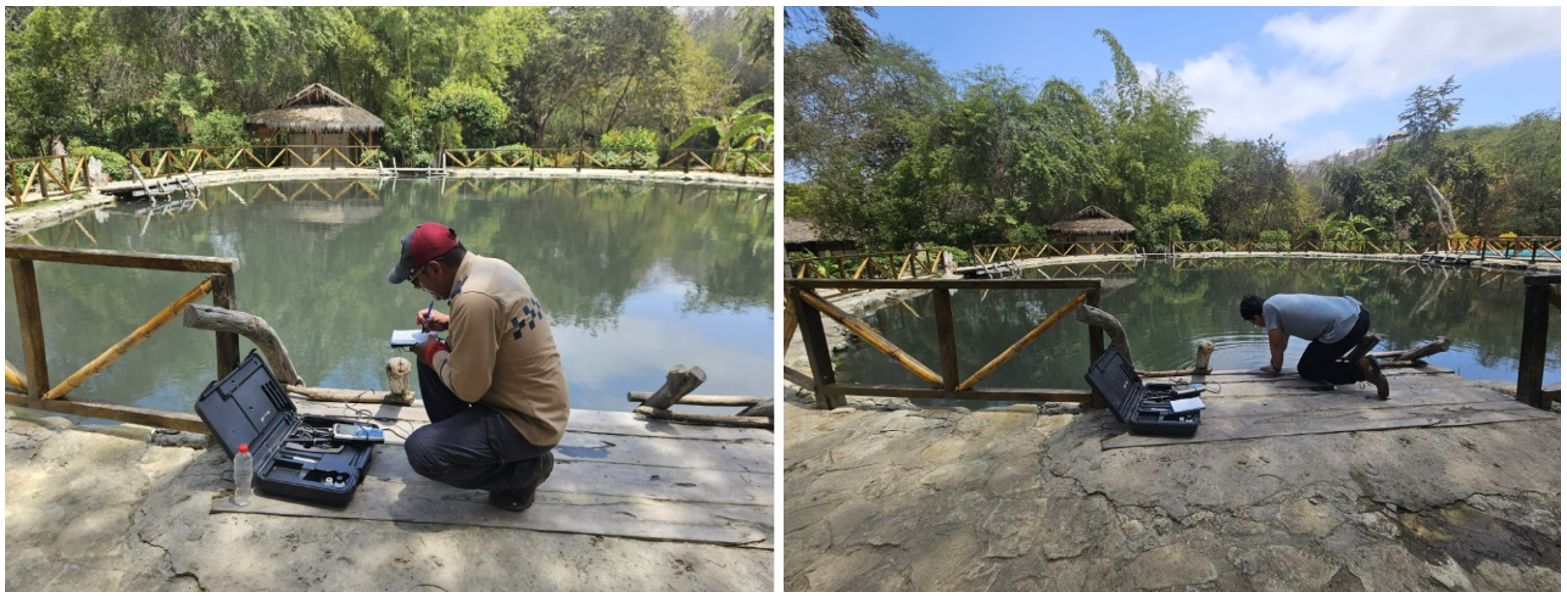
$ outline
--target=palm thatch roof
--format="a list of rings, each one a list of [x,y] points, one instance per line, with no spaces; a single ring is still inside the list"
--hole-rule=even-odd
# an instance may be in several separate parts
[[[1052,233],[1067,234],[1100,234],[1123,233],[1129,234],[1135,232],[1135,227],[1128,223],[1115,217],[1106,211],[1096,206],[1088,206],[1067,219],[1048,225],[1047,230]]]
[[[306,87],[274,109],[263,110],[247,116],[245,124],[248,129],[268,129],[285,132],[329,133],[379,131],[385,127],[384,121],[326,86],[316,83]]]
[[[784,239],[786,244],[799,244],[813,242],[826,239],[812,223],[806,220],[786,216],[784,220]]]

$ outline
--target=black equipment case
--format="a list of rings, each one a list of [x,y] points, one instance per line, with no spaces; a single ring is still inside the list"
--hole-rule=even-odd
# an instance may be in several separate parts
[[[1133,434],[1177,436],[1194,436],[1200,424],[1200,410],[1176,414],[1172,412],[1170,401],[1175,396],[1170,385],[1145,386],[1130,363],[1126,361],[1114,346],[1106,349],[1084,376],[1093,389],[1107,400],[1109,408],[1119,420],[1128,424]]]
[[[330,440],[331,429],[338,423],[372,426],[355,420],[299,415],[292,401],[256,352],[252,351],[238,368],[220,380],[209,383],[196,404],[196,411],[232,458],[241,443],[248,443],[253,459],[255,486],[270,496],[343,507],[351,500],[370,462],[373,444]],[[315,433],[328,438],[298,438],[304,433]]]

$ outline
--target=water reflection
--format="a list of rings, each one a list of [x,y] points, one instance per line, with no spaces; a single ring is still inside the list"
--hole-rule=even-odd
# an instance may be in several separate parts
[[[406,179],[247,183],[206,189],[199,200],[119,205],[10,241],[58,246],[236,257],[238,308],[264,317],[278,330],[306,381],[322,386],[380,387],[390,329],[410,326],[412,312],[429,304],[419,292],[385,283],[385,274],[397,257],[400,236],[419,222],[435,219],[455,227],[470,250],[510,261],[527,277],[551,315],[571,386],[574,407],[623,410],[625,391],[656,389],[670,365],[699,364],[710,374],[703,392],[771,395],[772,222],[770,192],[751,190],[565,179],[441,181]],[[199,275],[40,263],[37,267],[52,379],[60,379],[122,337],[200,279]],[[214,348],[211,334],[184,329],[176,321],[75,392],[85,398],[185,410],[211,378]],[[7,309],[7,352],[12,362],[22,362],[14,307]]]
[[[1198,341],[1206,339],[1217,344],[1211,365],[1221,369],[1254,368],[1267,364],[1266,335],[1239,318],[1236,305],[1243,294],[1308,293],[1356,296],[1373,314],[1373,331],[1385,339],[1377,350],[1404,349],[1445,334],[1454,341],[1450,351],[1428,359],[1435,364],[1454,369],[1467,378],[1515,381],[1522,324],[1522,276],[1518,273],[1472,269],[1453,269],[1389,262],[1238,259],[1213,259],[1047,267],[1027,272],[1032,277],[1104,277],[1101,306],[1124,322],[1139,369],[1171,369],[1191,367]],[[1042,291],[958,291],[952,296],[960,373],[968,375],[1011,344],[1074,294],[1067,290]],[[1068,318],[985,380],[980,386],[1086,388],[1081,376],[1088,366],[1086,326]],[[908,308],[886,307],[866,319],[896,344],[934,368],[939,362],[931,297],[925,295],[907,301]],[[855,348],[838,359],[838,378],[844,382],[918,384],[909,373],[875,350]],[[1560,383],[1560,316],[1553,309],[1544,383]],[[1308,342],[1292,339],[1286,352],[1286,366],[1293,367]]]

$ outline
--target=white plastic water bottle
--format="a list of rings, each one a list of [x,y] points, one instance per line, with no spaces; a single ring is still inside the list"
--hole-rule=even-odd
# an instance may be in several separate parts
[[[242,507],[250,505],[252,495],[253,465],[253,457],[249,450],[248,443],[243,443],[238,446],[238,451],[234,459],[234,476],[236,487],[231,501],[236,505]]]

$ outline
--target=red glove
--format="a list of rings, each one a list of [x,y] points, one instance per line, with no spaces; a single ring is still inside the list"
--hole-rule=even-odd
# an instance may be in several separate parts
[[[442,351],[449,351],[449,346],[443,341],[432,336],[415,348],[421,362],[428,366],[433,366],[433,359],[436,353]]]

